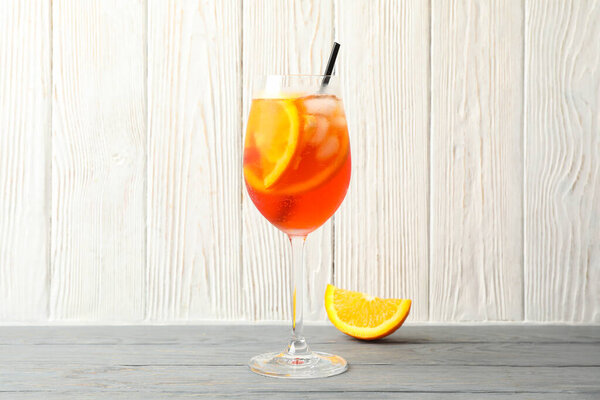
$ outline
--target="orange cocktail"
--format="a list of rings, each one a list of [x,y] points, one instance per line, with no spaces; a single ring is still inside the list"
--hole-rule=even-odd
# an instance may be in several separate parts
[[[307,235],[327,221],[334,213],[345,197],[350,179],[351,168],[350,147],[346,119],[339,93],[338,78],[330,75],[270,75],[261,80],[254,88],[254,95],[248,119],[244,150],[243,173],[250,198],[263,216],[289,237],[291,248],[290,272],[291,284],[289,299],[292,322],[292,334],[285,351],[259,354],[251,359],[248,365],[252,371],[266,376],[288,378],[314,378],[334,375],[347,371],[347,362],[340,356],[310,350],[303,333],[303,305],[305,298],[304,246]],[[332,70],[331,56],[328,69]]]
[[[272,98],[255,98],[252,103],[247,128],[244,152],[244,177],[250,197],[263,216],[279,229],[290,235],[305,236],[323,224],[335,211],[344,199],[350,180],[351,161],[347,125],[341,100],[333,95],[296,95],[290,94]]]

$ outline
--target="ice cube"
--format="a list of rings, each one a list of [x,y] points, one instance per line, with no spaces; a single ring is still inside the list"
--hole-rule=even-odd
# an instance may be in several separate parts
[[[329,129],[329,123],[327,119],[318,115],[316,118],[316,125],[312,135],[310,139],[310,143],[316,145],[322,142],[326,136]]]
[[[325,160],[331,157],[336,154],[340,146],[339,139],[335,136],[331,136],[320,146],[318,150],[316,155],[319,160]]]
[[[339,128],[346,128],[347,124],[346,118],[343,116],[339,116],[334,118],[333,124]]]
[[[316,114],[328,116],[333,114],[339,106],[338,100],[332,96],[315,96],[307,98],[303,101],[303,104],[307,113],[312,114]]]

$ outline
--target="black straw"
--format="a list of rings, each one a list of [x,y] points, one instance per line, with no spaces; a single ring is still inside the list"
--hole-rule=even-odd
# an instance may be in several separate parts
[[[322,81],[320,90],[322,93],[328,84],[329,84],[330,78],[333,73],[334,67],[339,49],[341,44],[334,42],[329,58],[325,72],[324,77]]]

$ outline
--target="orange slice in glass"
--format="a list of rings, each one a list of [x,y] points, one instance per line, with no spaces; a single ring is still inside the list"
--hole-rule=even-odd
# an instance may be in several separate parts
[[[292,100],[284,99],[258,99],[253,102],[249,118],[246,151],[250,148],[257,152],[258,162],[256,166],[245,165],[244,172],[247,181],[254,189],[261,190],[267,189],[277,182],[289,165],[298,145],[299,128],[298,111]]]
[[[325,294],[325,305],[328,316],[333,325],[342,332],[356,338],[364,340],[372,340],[381,338],[391,334],[401,326],[409,314],[411,306],[411,300],[405,299],[383,299],[367,295],[363,293],[340,289],[332,285],[328,285]]]

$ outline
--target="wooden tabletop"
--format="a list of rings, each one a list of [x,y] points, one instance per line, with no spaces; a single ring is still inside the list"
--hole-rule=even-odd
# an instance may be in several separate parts
[[[600,326],[405,326],[390,337],[371,343],[354,340],[327,326],[307,326],[306,331],[311,348],[343,355],[350,363],[349,372],[335,377],[313,380],[284,380],[259,376],[250,372],[246,364],[250,357],[261,352],[278,350],[284,347],[289,332],[285,326],[263,325],[199,326],[150,326],[0,327],[0,398],[27,399],[109,398],[114,399],[209,398],[261,399],[266,398],[302,399],[307,398],[332,399],[368,398],[397,399],[482,399],[600,399]]]

